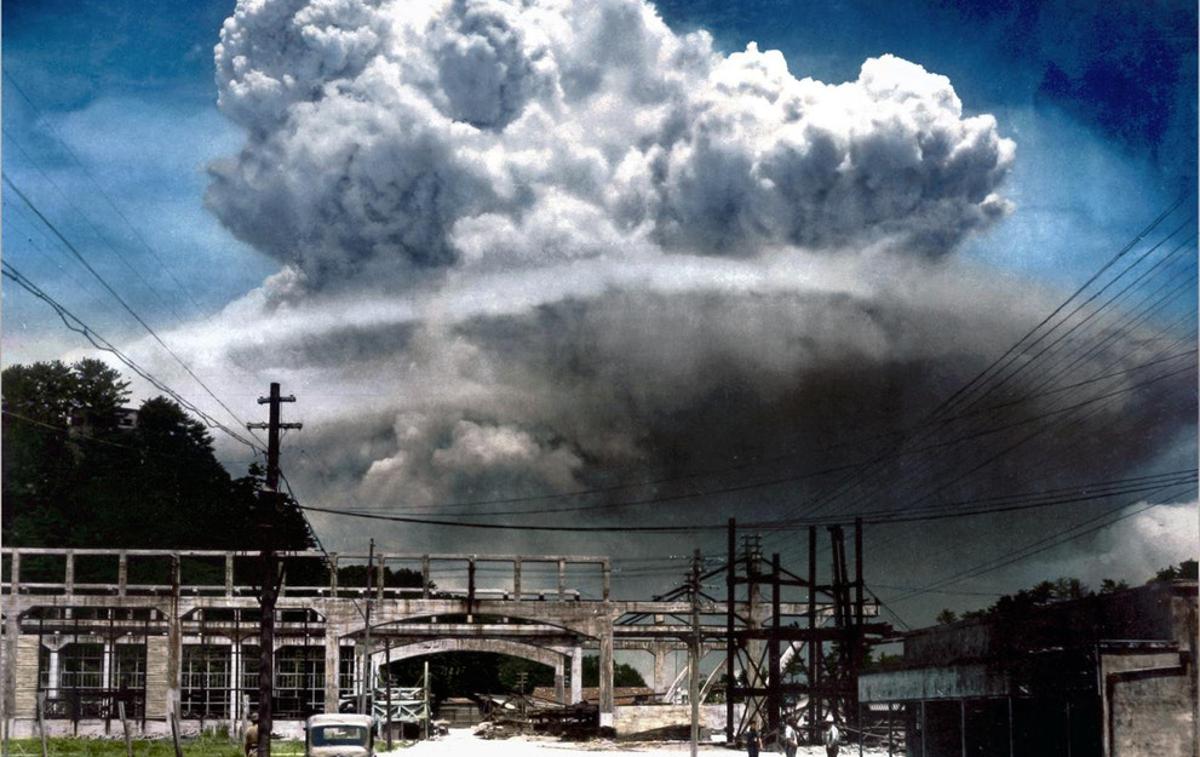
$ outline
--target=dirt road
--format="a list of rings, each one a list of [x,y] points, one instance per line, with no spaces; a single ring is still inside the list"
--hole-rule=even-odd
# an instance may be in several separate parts
[[[489,740],[475,738],[469,729],[455,729],[446,737],[433,741],[419,743],[411,747],[390,752],[380,753],[380,757],[598,757],[602,755],[636,755],[640,757],[678,757],[689,753],[689,745],[685,743],[655,744],[618,744],[602,741],[583,743],[569,743],[536,737]],[[824,749],[819,747],[801,747],[797,757],[825,757]],[[701,749],[702,753],[710,756],[744,754],[726,750],[720,746],[709,746]],[[858,748],[841,750],[842,757],[858,757]],[[868,750],[864,755],[881,757],[887,753]]]

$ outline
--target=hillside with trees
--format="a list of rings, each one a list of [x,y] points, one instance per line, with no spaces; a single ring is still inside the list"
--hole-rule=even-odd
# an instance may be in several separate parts
[[[263,486],[263,467],[251,464],[243,476],[233,477],[214,456],[212,437],[205,426],[172,400],[160,396],[143,401],[136,409],[136,421],[128,409],[128,382],[101,361],[87,359],[68,365],[58,361],[12,366],[3,371],[2,482],[4,539],[6,546],[192,549],[253,549],[259,545],[259,493]],[[288,506],[270,516],[278,546],[299,550],[312,544],[310,534],[299,509]]]

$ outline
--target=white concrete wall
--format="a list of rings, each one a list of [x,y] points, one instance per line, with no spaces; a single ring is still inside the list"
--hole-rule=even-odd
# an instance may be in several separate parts
[[[660,704],[662,705],[620,705],[615,708],[614,725],[619,736],[626,736],[672,726],[690,725],[691,710],[690,705]],[[726,712],[725,704],[705,704],[700,707],[700,726],[709,730],[724,732]],[[740,719],[744,704],[735,704],[734,715],[736,721]]]

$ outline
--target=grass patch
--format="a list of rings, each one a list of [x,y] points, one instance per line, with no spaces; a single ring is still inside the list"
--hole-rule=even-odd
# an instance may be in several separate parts
[[[53,757],[126,757],[126,748],[123,739],[51,738],[48,742],[48,753]],[[180,740],[184,757],[244,757],[240,747],[225,738],[204,737]],[[133,754],[137,757],[175,757],[171,739],[156,739],[152,740],[134,739],[133,744]],[[15,757],[41,757],[41,743],[39,739],[22,739],[10,741],[10,756]],[[275,741],[272,746],[272,757],[302,757],[304,749],[301,741]]]

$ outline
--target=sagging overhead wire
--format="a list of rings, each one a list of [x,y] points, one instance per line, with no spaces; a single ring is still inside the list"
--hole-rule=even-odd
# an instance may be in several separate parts
[[[68,142],[61,137],[49,119],[45,118],[42,110],[9,71],[5,69],[3,76],[40,119],[40,122],[46,126],[49,133],[70,157],[112,209],[156,263],[167,275],[175,285],[179,292],[187,298],[197,313],[203,313],[202,308],[193,296],[190,288],[186,286],[166,264],[161,256],[148,241],[71,147]]]
[[[923,510],[903,511],[887,510],[856,514],[851,518],[811,520],[787,519],[743,523],[745,529],[764,531],[789,531],[811,527],[844,524],[857,518],[869,525],[971,517],[1030,509],[1065,505],[1111,497],[1121,494],[1158,491],[1168,486],[1195,481],[1197,469],[1189,469],[1120,482],[1082,485],[1072,490],[1060,490],[1052,494],[1040,492],[984,500],[987,507],[964,508],[962,503],[953,503]],[[651,534],[725,531],[728,524],[704,524],[637,526],[559,526],[539,524],[527,525],[462,521],[404,516],[354,510],[300,505],[301,509],[347,517],[381,521],[487,530],[507,530],[551,532]],[[1077,492],[1071,496],[1063,496],[1071,491]]]
[[[112,355],[133,372],[198,417],[208,426],[222,431],[235,440],[258,452],[262,451],[262,446],[244,436],[204,411],[132,359],[59,302],[42,290],[8,261],[2,261],[2,274],[50,307],[68,329],[83,336],[93,347]]]
[[[129,314],[185,371],[205,392],[241,426],[246,425],[213,391],[195,372],[158,334],[146,321],[109,283],[87,260],[82,254],[66,237],[15,184],[6,173],[0,172],[4,182],[92,275]],[[235,438],[253,447],[264,449],[260,443],[249,442],[239,435],[231,433],[225,426],[217,426]],[[78,324],[84,323],[72,314],[71,318]],[[45,300],[48,296],[43,292],[39,297]]]

